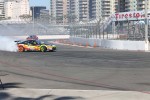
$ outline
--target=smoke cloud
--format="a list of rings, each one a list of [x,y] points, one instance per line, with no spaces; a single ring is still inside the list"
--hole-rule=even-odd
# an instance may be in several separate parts
[[[17,52],[18,48],[16,43],[14,42],[15,40],[11,38],[4,36],[0,36],[0,50],[4,51]]]

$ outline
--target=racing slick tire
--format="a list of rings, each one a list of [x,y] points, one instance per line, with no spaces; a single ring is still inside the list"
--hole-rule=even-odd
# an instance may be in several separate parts
[[[50,52],[54,52],[54,50],[50,50]]]
[[[18,49],[19,52],[24,52],[25,50],[23,46],[19,46]]]
[[[44,46],[43,45],[40,49],[41,52],[46,52],[47,50],[48,49]]]

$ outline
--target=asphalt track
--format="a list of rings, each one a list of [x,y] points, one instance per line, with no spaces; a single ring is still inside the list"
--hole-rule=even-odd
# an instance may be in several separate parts
[[[17,52],[12,52],[0,51],[0,77],[3,83],[5,88],[24,88],[47,89],[71,89],[92,90],[110,90],[133,91],[150,91],[150,52],[140,52],[111,50],[107,49],[97,48],[89,48],[70,46],[61,45],[57,45],[57,52],[25,52],[21,53]]]

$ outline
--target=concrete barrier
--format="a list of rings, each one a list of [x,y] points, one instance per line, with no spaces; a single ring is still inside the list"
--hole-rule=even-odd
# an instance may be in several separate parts
[[[136,41],[122,40],[110,40],[102,39],[98,39],[88,38],[90,39],[75,37],[70,37],[70,41],[74,43],[79,43],[85,46],[87,45],[85,44],[90,44],[88,45],[94,47],[95,45],[99,47],[114,49],[123,50],[145,50],[145,42],[143,41]]]
[[[113,49],[124,50],[145,50],[145,42],[143,41],[137,41],[121,40],[112,40],[102,39],[88,38],[72,37],[69,36],[71,35],[36,35],[40,38],[38,39],[45,40],[60,39],[70,39],[70,41],[74,44],[80,44],[84,46],[100,47]],[[9,36],[12,38],[22,40],[22,39],[26,39],[28,37],[26,36]]]

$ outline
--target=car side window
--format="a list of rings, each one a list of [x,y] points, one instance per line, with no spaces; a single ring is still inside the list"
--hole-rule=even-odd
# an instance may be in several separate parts
[[[30,41],[28,42],[32,45],[37,45],[37,42],[35,41]]]
[[[29,42],[25,41],[22,43],[27,45],[28,43]]]

